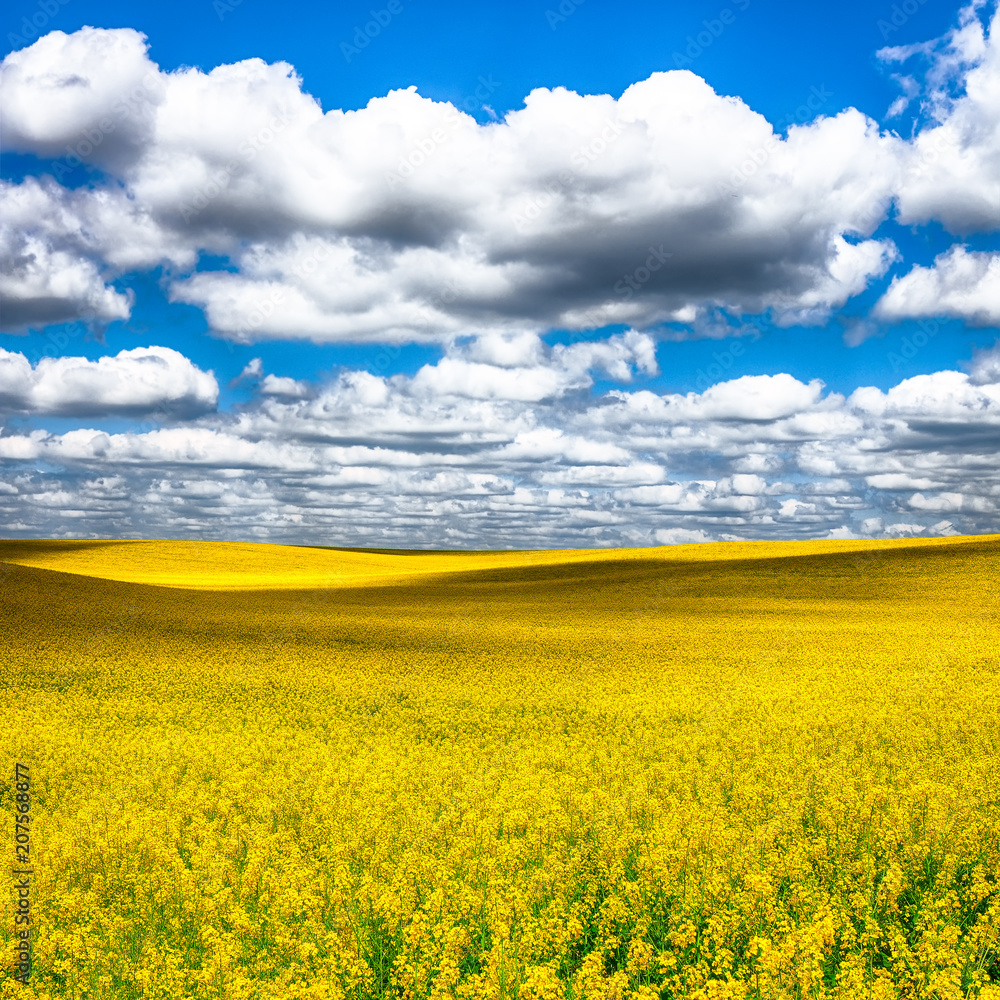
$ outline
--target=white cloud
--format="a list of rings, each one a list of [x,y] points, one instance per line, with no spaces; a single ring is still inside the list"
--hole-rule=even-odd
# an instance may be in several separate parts
[[[1000,7],[977,0],[960,10],[960,25],[941,39],[915,46],[890,48],[879,53],[887,61],[900,63],[918,55],[929,59],[926,100],[934,123],[917,134],[912,142],[900,144],[901,176],[897,197],[900,221],[907,224],[938,219],[953,233],[993,231],[1000,228],[1000,197],[997,186],[1000,162]],[[991,6],[993,11],[985,28],[979,16]]]
[[[561,458],[573,464],[594,466],[600,464],[621,463],[628,462],[630,455],[628,450],[610,442],[596,442],[580,436],[567,435],[560,429],[549,427],[537,427],[531,430],[518,433],[512,442],[499,450],[498,457],[507,460],[538,462]]]
[[[904,418],[916,427],[926,424],[948,424],[951,428],[968,432],[979,426],[1000,426],[1000,384],[974,384],[969,375],[955,371],[941,371],[904,380],[884,393],[876,388],[864,387],[857,389],[849,399],[850,406],[859,414],[878,417],[888,422],[894,418]]]
[[[137,154],[152,137],[153,111],[164,90],[164,79],[147,57],[145,36],[131,29],[106,30],[86,27],[68,35],[61,31],[50,32],[25,49],[8,54],[0,65],[0,88],[4,93],[3,114],[0,123],[0,140],[7,149],[32,152],[45,157],[72,157],[115,166]]]
[[[877,489],[888,490],[923,490],[936,488],[942,485],[927,477],[916,477],[904,472],[885,473],[867,476],[866,481],[869,485]]]
[[[962,246],[956,246],[937,257],[931,267],[916,266],[904,276],[895,278],[876,306],[875,314],[884,319],[893,320],[915,317],[958,317],[974,325],[987,326],[1000,326],[1000,252],[971,252]]]
[[[610,338],[548,348],[536,335],[478,337],[469,348],[455,351],[435,364],[422,366],[412,381],[412,391],[418,395],[462,397],[472,399],[495,399],[536,402],[588,387],[593,384],[592,371],[603,371],[618,382],[630,382],[637,372],[652,375],[658,373],[655,357],[655,342],[647,335],[630,331]],[[469,359],[499,357],[500,364]],[[513,365],[514,360],[529,361],[527,365]]]
[[[471,362],[458,358],[445,358],[433,365],[425,365],[414,377],[414,391],[431,396],[457,396],[475,399],[500,399],[524,401],[539,401],[562,394],[574,386],[574,381],[564,372],[551,368],[509,368]],[[584,387],[588,381],[585,377],[575,380],[575,387]]]
[[[619,403],[602,414],[604,420],[672,423],[713,421],[754,422],[768,422],[792,417],[812,408],[821,398],[823,383],[815,379],[807,385],[784,372],[774,375],[746,376],[713,385],[700,393],[658,395],[643,391],[635,392],[613,391],[609,396]]]
[[[775,472],[780,470],[784,462],[779,454],[756,451],[747,454],[735,460],[732,467],[736,472],[755,473]]]
[[[908,506],[915,510],[938,512],[949,512],[961,510],[963,503],[963,495],[959,493],[942,493],[935,496],[926,496],[921,493],[915,493],[908,499]]]
[[[239,378],[251,378],[256,379],[261,377],[263,374],[262,358],[254,358],[245,365],[240,374]]]
[[[56,313],[117,319],[125,306],[107,282],[115,274],[168,261],[181,269],[171,282],[173,300],[200,306],[216,332],[233,340],[308,339],[318,342],[450,342],[471,332],[513,346],[521,334],[554,326],[581,330],[620,322],[640,329],[678,320],[700,329],[713,310],[755,314],[770,309],[781,324],[821,322],[885,271],[897,253],[890,240],[871,238],[895,198],[903,221],[939,219],[958,231],[1000,227],[997,45],[969,7],[955,33],[919,49],[930,57],[932,123],[908,142],[886,133],[853,109],[790,128],[786,139],[740,100],[719,95],[690,71],[655,73],[618,97],[537,88],[502,121],[481,125],[449,104],[427,100],[411,88],[374,98],[360,111],[322,110],[289,65],[252,59],[211,69],[163,72],[147,58],[144,37],[129,29],[54,32],[6,58],[0,68],[6,146],[47,156],[75,155],[111,172],[108,186],[73,192],[32,180],[5,188],[6,209],[30,203],[32,212],[9,223],[13,232],[31,237],[41,279],[20,281],[18,307],[34,323]],[[236,266],[189,273],[201,250],[229,257]],[[912,49],[883,51],[887,61],[919,55]],[[52,294],[60,283],[76,289],[75,295]]]
[[[974,385],[1000,384],[1000,341],[997,341],[991,348],[979,351],[975,353],[969,366],[970,382]]]
[[[929,528],[929,533],[936,536],[956,536],[961,534],[950,520],[942,520]]]
[[[736,495],[756,496],[765,492],[767,488],[767,481],[759,475],[745,474],[736,474],[723,481],[724,488]]]
[[[143,270],[164,262],[181,267],[191,267],[198,256],[180,235],[162,226],[121,189],[67,190],[52,182],[29,178],[19,185],[0,180],[0,326],[9,333],[64,320],[83,319],[98,325],[130,316],[132,291],[118,291],[111,282],[115,276],[131,270]]]
[[[131,294],[119,292],[105,282],[94,262],[76,254],[57,249],[30,234],[15,232],[6,226],[0,226],[0,262],[3,266],[0,276],[0,325],[10,332],[83,317],[99,323],[130,317]]]
[[[508,335],[496,334],[481,335],[475,338],[471,344],[466,347],[464,353],[472,361],[486,364],[512,368],[533,366],[542,363],[546,353],[544,344],[538,335],[529,331],[517,331]]]
[[[469,332],[502,334],[557,325],[580,329],[620,322],[642,328],[667,320],[694,322],[706,307],[755,312],[772,308],[782,322],[819,321],[885,271],[895,252],[889,241],[868,239],[891,199],[897,145],[854,109],[792,129],[785,140],[740,100],[719,95],[690,71],[660,72],[628,88],[619,98],[537,88],[504,121],[481,125],[449,104],[424,99],[412,88],[372,99],[361,111],[322,111],[289,66],[252,59],[211,70],[160,71],[146,58],[142,36],[130,30],[84,29],[70,36],[55,32],[4,61],[5,131],[11,147],[53,157],[78,138],[76,132],[113,124],[89,155],[122,182],[131,199],[128,212],[110,187],[82,196],[50,193],[64,208],[63,225],[38,233],[57,247],[73,240],[92,200],[105,199],[104,226],[93,230],[93,261],[123,268],[123,247],[142,246],[141,256],[190,261],[199,249],[231,256],[238,268],[201,271],[172,283],[174,299],[201,306],[215,331],[233,339],[298,338],[327,341],[448,341]],[[142,241],[123,239],[115,227],[143,233]]]
[[[856,534],[847,526],[842,526],[830,530],[825,537],[829,540],[854,540],[862,537]]]
[[[886,526],[883,530],[886,537],[914,537],[928,533],[933,534],[939,534],[940,532],[922,525],[904,522],[899,522]]]
[[[58,183],[67,164],[50,164],[54,178],[0,184],[0,262],[5,328],[16,331],[76,316],[103,323],[128,317],[132,303],[119,278],[162,265],[167,295],[203,309],[213,333],[235,340],[441,344],[443,357],[410,375],[388,373],[399,352],[387,345],[380,375],[348,370],[320,385],[269,372],[257,357],[239,374],[257,390],[236,412],[218,414],[215,377],[168,348],[146,348],[95,361],[0,355],[0,399],[7,413],[200,416],[195,424],[121,433],[84,425],[64,433],[35,429],[23,418],[0,428],[3,522],[28,533],[199,534],[373,545],[643,545],[749,537],[899,537],[994,530],[1000,525],[1000,367],[996,348],[976,354],[964,372],[940,371],[844,396],[786,373],[734,377],[692,393],[653,393],[640,380],[657,373],[657,340],[750,331],[735,314],[770,312],[782,324],[821,322],[886,271],[897,250],[876,231],[895,203],[905,225],[934,218],[956,232],[996,229],[1000,88],[995,41],[967,7],[959,29],[943,40],[884,57],[929,59],[926,81],[905,85],[933,117],[910,141],[885,133],[854,109],[793,128],[781,139],[762,116],[688,72],[657,73],[616,97],[538,89],[502,121],[485,125],[412,89],[393,92],[356,111],[322,110],[287,64],[247,60],[230,66],[162,72],[149,61],[142,36],[126,30],[55,33],[3,61],[0,136],[8,148],[55,157],[73,153],[105,171],[108,181],[70,191]],[[958,247],[894,280],[878,304],[878,319],[952,315],[972,324],[997,324],[997,254]],[[580,331],[615,323],[626,329],[615,336],[548,346],[540,334],[551,327]],[[622,387],[595,399],[590,390],[599,379]],[[850,336],[859,342],[873,330],[867,317]],[[205,251],[227,261],[193,269]]]
[[[81,357],[42,358],[34,368],[24,355],[0,349],[0,411],[29,414],[89,417],[104,415],[138,415],[158,414],[164,417],[189,417],[213,411],[218,401],[218,386],[212,373],[202,371],[176,351],[162,346],[120,351],[117,355],[92,361]]]
[[[967,374],[946,371],[907,380],[887,390],[864,389],[847,398],[783,374],[768,381],[736,380],[688,396],[617,390],[599,398],[569,394],[524,399],[506,390],[494,399],[456,395],[450,383],[434,387],[425,375],[384,377],[348,370],[324,386],[295,386],[309,395],[262,395],[235,414],[209,414],[193,425],[121,434],[86,427],[64,433],[7,429],[0,436],[0,460],[10,473],[2,479],[18,491],[0,499],[5,519],[43,535],[83,529],[62,524],[60,511],[100,510],[99,522],[109,533],[246,537],[292,541],[323,538],[328,544],[514,546],[645,545],[700,538],[815,537],[897,537],[941,533],[940,518],[947,514],[951,531],[982,532],[1000,527],[1000,472],[994,460],[1000,437],[1000,386],[974,385]],[[516,348],[461,343],[445,358],[490,369],[489,379],[548,371],[565,374],[565,356],[523,340]],[[467,360],[481,350],[504,362],[534,363],[495,365]],[[23,367],[2,383],[7,387],[29,384]],[[42,481],[33,470],[40,461],[50,470]]]
[[[659,529],[654,532],[655,541],[662,545],[688,544],[695,543],[705,543],[717,540],[702,529],[696,529],[674,528],[672,529]]]
[[[259,391],[262,395],[298,399],[307,398],[312,395],[312,389],[308,382],[289,377],[277,376],[273,374],[267,374],[260,382]]]
[[[823,387],[822,381],[814,380],[806,386],[789,375],[782,373],[777,375],[747,376],[712,386],[701,395],[691,415],[702,419],[731,420],[760,420],[769,421],[787,417],[817,402]]]
[[[817,513],[817,504],[801,501],[795,498],[790,498],[780,503],[779,512],[780,516],[790,518],[794,518],[804,515],[811,515]]]

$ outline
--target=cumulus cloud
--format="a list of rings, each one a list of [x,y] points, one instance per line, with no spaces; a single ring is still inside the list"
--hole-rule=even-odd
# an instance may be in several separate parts
[[[306,381],[294,379],[290,377],[267,374],[260,382],[259,391],[262,395],[289,398],[305,398],[312,395],[311,387]]]
[[[231,385],[234,386],[244,380],[259,380],[264,376],[262,358],[254,358],[249,361],[237,376],[232,381]]]
[[[665,423],[719,421],[747,423],[775,421],[810,409],[821,398],[823,383],[815,379],[807,385],[784,372],[775,375],[745,376],[713,385],[700,393],[658,395],[649,391],[628,392],[613,390],[609,398],[619,401],[619,406],[605,411],[605,417],[619,419],[626,414],[643,423]]]
[[[895,200],[903,222],[938,219],[958,232],[1000,226],[995,178],[1000,170],[997,45],[972,6],[948,38],[918,48],[882,50],[887,61],[927,58],[929,124],[909,141],[885,133],[853,108],[791,128],[783,139],[760,114],[686,70],[656,73],[616,97],[538,88],[502,120],[482,125],[450,104],[423,98],[413,87],[374,98],[360,111],[322,110],[290,65],[253,59],[213,68],[163,72],[147,58],[145,37],[129,29],[53,32],[3,60],[0,77],[4,98],[0,135],[8,147],[51,158],[57,181],[71,160],[101,165],[114,182],[78,193],[32,180],[5,190],[8,211],[28,204],[40,272],[85,291],[61,299],[43,284],[22,280],[22,313],[43,318],[77,303],[78,314],[116,318],[121,301],[94,302],[112,274],[168,261],[183,270],[170,284],[174,300],[202,307],[216,333],[242,342],[289,337],[316,341],[449,342],[470,332],[508,336],[553,327],[585,330],[619,323],[643,330],[674,322],[702,332],[709,315],[771,313],[782,324],[820,322],[884,273],[897,254],[890,240],[872,236]],[[202,250],[228,257],[234,266],[190,271]]]
[[[715,541],[715,538],[703,530],[695,529],[675,528],[671,529],[657,529],[654,534],[657,544],[666,545],[700,543]]]
[[[0,122],[0,140],[7,149],[33,153],[47,158],[74,157],[104,166],[121,167],[135,157],[152,138],[153,110],[163,95],[165,81],[146,55],[146,37],[131,29],[104,30],[86,26],[69,35],[61,31],[50,32],[25,49],[10,53],[0,64],[0,90],[5,94]]]
[[[945,536],[958,534],[950,521],[940,521],[930,525],[907,522],[898,522],[887,524],[882,517],[865,518],[861,523],[860,528],[862,537],[883,538],[907,538]]]
[[[23,414],[89,417],[107,415],[139,416],[157,414],[163,417],[187,418],[215,410],[218,398],[218,386],[213,374],[199,369],[180,353],[165,347],[150,347],[121,351],[117,355],[92,361],[81,357],[42,358],[34,368],[24,355],[0,349],[0,412]]]
[[[881,319],[894,320],[915,317],[957,317],[973,325],[986,326],[1000,326],[1000,252],[970,252],[963,246],[956,246],[937,257],[931,267],[916,266],[904,276],[895,278],[877,304],[875,312]]]
[[[94,262],[77,254],[56,248],[30,233],[16,232],[8,226],[0,226],[0,328],[8,332],[21,332],[30,327],[41,327],[47,324],[85,318],[101,323],[128,318],[131,310],[131,295],[116,290],[105,282]]]
[[[860,415],[887,420],[905,420],[912,432],[939,435],[960,433],[970,436],[980,432],[993,433],[993,428],[1000,426],[1000,387],[995,383],[975,383],[967,374],[955,371],[943,371],[925,375],[919,375],[902,381],[885,392],[873,387],[860,387],[850,397],[851,408]]]
[[[970,381],[973,385],[986,385],[1000,383],[1000,341],[997,341],[991,348],[975,352],[969,367]]]
[[[344,371],[326,385],[258,397],[236,414],[209,414],[194,424],[118,433],[83,427],[63,433],[9,429],[0,435],[0,513],[34,533],[91,532],[238,537],[345,544],[500,547],[675,544],[689,541],[763,537],[902,537],[995,531],[1000,523],[1000,380],[976,383],[966,372],[944,371],[905,380],[887,391],[865,387],[846,397],[784,374],[722,383],[696,395],[619,390],[596,397],[574,390],[542,396],[511,391],[503,378],[566,371],[563,357],[526,340],[454,346],[451,355],[411,376]],[[469,396],[460,381],[429,382],[426,371],[460,359],[491,370],[480,383],[505,390]],[[99,511],[93,519],[60,511]],[[38,463],[56,472],[38,478]]]
[[[824,318],[884,272],[896,253],[890,241],[868,238],[886,212],[892,194],[897,142],[853,109],[790,129],[786,139],[739,99],[720,95],[688,70],[656,73],[615,97],[538,88],[502,121],[481,125],[449,104],[427,100],[411,88],[373,99],[361,111],[323,111],[288,65],[251,60],[212,69],[162,72],[147,59],[143,37],[128,29],[84,29],[69,36],[57,31],[3,61],[4,133],[10,146],[46,157],[65,156],[82,134],[86,158],[110,171],[128,194],[127,204],[113,185],[75,196],[49,184],[42,192],[54,206],[37,232],[54,250],[90,232],[90,263],[122,268],[122,246],[141,246],[135,266],[166,258],[189,267],[200,250],[229,255],[236,268],[202,270],[172,283],[173,298],[202,307],[215,331],[238,341],[300,337],[318,341],[448,341],[469,331],[507,333],[553,326],[584,329],[618,323],[645,329],[662,322],[694,322],[706,310],[776,314],[780,322],[810,322]],[[10,200],[40,200],[38,184],[29,180]],[[121,227],[144,233],[144,240],[121,240]]]
[[[926,496],[921,493],[915,493],[908,499],[908,505],[915,510],[938,512],[948,512],[961,510],[963,503],[963,495],[959,493],[942,493],[932,496]]]
[[[498,399],[537,401],[563,395],[573,390],[589,387],[593,381],[591,372],[600,371],[619,382],[630,382],[637,373],[649,375],[658,374],[654,341],[650,336],[632,331],[606,339],[547,348],[538,336],[511,338],[490,337],[479,338],[466,350],[419,369],[411,385],[417,394],[458,396],[473,399]],[[498,358],[500,362],[473,359]],[[516,359],[526,363],[515,364]]]
[[[14,333],[60,321],[82,319],[99,325],[130,316],[133,296],[130,290],[119,291],[112,283],[115,276],[165,263],[182,268],[194,265],[198,254],[180,235],[160,226],[154,218],[123,191],[108,189],[70,191],[48,179],[27,178],[21,185],[0,181],[0,329]]]
[[[257,357],[236,377],[254,392],[235,412],[218,413],[215,377],[166,347],[145,348],[94,361],[0,355],[0,409],[19,418],[0,428],[0,516],[13,532],[187,535],[400,546],[648,545],[755,537],[897,537],[995,530],[1000,522],[1000,369],[996,347],[976,354],[966,372],[941,371],[844,395],[786,373],[715,379],[695,393],[652,392],[642,380],[658,373],[657,341],[748,332],[758,314],[785,325],[820,323],[884,274],[899,254],[878,228],[893,211],[905,225],[934,219],[956,233],[998,229],[1000,89],[995,28],[977,2],[946,39],[881,54],[903,70],[920,58],[925,70],[902,81],[925,122],[908,138],[885,132],[853,108],[789,128],[784,138],[760,115],[688,71],[656,73],[616,97],[540,88],[501,120],[484,124],[411,88],[374,98],[359,111],[323,110],[288,64],[251,59],[212,69],[159,70],[136,31],[92,29],[47,35],[0,65],[0,142],[47,159],[40,178],[0,184],[0,323],[11,333],[74,317],[101,323],[127,318],[133,306],[123,276],[160,267],[168,297],[203,309],[212,333],[233,340],[441,344],[442,358],[410,375],[343,370],[321,385],[266,370]],[[947,315],[980,325],[997,324],[997,254],[957,247],[893,280],[874,312],[878,320]],[[173,426],[111,432],[96,416],[157,415]],[[579,331],[609,326],[624,332],[552,346],[541,335],[550,328]],[[82,425],[61,434],[32,425],[32,415],[77,415]],[[101,168],[92,184],[72,190],[63,183],[76,161]],[[865,316],[848,337],[858,343],[873,329]],[[610,380],[619,388],[594,396],[594,384]]]
[[[1000,198],[996,184],[1000,171],[1000,9],[995,3],[988,5],[977,0],[960,10],[960,24],[941,39],[913,46],[887,48],[878,53],[886,62],[902,65],[915,57],[927,60],[926,87],[911,88],[911,94],[921,92],[931,124],[900,147],[901,175],[896,196],[900,221],[906,224],[938,220],[954,233],[994,231],[1000,227]],[[986,25],[981,17],[993,7]]]

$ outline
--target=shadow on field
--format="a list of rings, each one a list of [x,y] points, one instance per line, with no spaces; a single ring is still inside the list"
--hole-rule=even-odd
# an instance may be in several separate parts
[[[120,540],[9,539],[0,539],[0,561],[24,559],[34,557],[41,551],[49,553],[77,552],[82,550],[97,549],[120,545]]]
[[[232,641],[264,641],[276,632],[291,633],[310,646],[349,636],[362,621],[379,620],[385,641],[403,622],[410,645],[436,633],[448,622],[495,631],[503,620],[521,627],[546,626],[557,620],[564,628],[591,628],[595,622],[627,623],[674,616],[729,618],[736,614],[774,620],[814,614],[857,613],[859,604],[872,607],[872,627],[888,613],[919,619],[923,608],[953,607],[955,615],[996,616],[1000,539],[937,547],[918,546],[860,552],[716,561],[601,560],[435,574],[413,580],[353,587],[288,590],[196,590],[127,583],[5,563],[0,579],[0,635],[9,642],[49,641],[72,634],[118,631],[131,642],[144,635],[150,644],[171,636]]]

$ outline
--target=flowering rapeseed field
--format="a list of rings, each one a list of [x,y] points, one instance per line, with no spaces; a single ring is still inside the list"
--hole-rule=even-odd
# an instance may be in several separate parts
[[[629,551],[522,553],[384,553],[212,543],[0,542],[0,682],[3,686],[2,803],[13,814],[15,764],[32,770],[33,968],[27,987],[13,981],[14,923],[9,890],[0,929],[2,998],[436,998],[947,998],[1000,996],[1000,631],[998,537],[908,542],[744,543]]]

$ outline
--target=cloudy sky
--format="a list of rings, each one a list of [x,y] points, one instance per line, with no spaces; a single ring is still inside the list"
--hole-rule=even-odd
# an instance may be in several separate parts
[[[774,0],[612,4],[602,0],[370,0],[288,6],[269,0],[183,0],[167,5],[98,0],[16,0],[3,14],[0,216],[0,536],[220,538],[360,546],[501,548],[633,546],[742,538],[900,537],[1000,531],[1000,21],[996,0],[851,2],[796,7]]]

